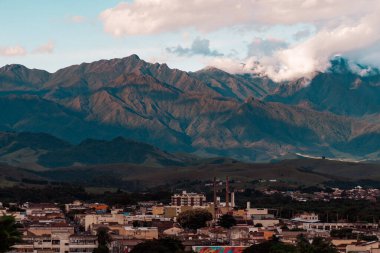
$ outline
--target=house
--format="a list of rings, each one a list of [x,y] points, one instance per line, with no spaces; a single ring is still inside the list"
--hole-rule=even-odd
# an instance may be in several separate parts
[[[256,226],[261,223],[262,227],[266,228],[270,227],[274,227],[280,223],[281,222],[277,219],[273,218],[263,218],[261,219],[254,219],[253,222],[255,226],[256,224]]]
[[[156,227],[124,227],[124,229],[119,231],[119,235],[134,239],[140,239],[147,240],[158,239],[158,228]]]
[[[373,242],[366,242],[362,243],[352,244],[346,246],[346,253],[379,253],[380,251],[379,246],[379,242],[375,241],[371,241]]]
[[[23,253],[28,252],[32,253],[39,252],[64,253],[88,253],[93,252],[94,249],[98,247],[98,242],[96,236],[86,235],[72,235],[69,233],[60,232],[56,232],[49,235],[36,235],[24,236],[22,242],[17,244],[12,247],[12,252],[18,252]]]
[[[163,231],[163,235],[166,236],[177,236],[183,232],[184,230],[181,228],[176,227],[172,227],[172,228],[167,229]]]
[[[305,212],[304,213],[296,215],[292,220],[293,221],[298,222],[311,223],[315,223],[320,221],[319,218],[318,214]]]

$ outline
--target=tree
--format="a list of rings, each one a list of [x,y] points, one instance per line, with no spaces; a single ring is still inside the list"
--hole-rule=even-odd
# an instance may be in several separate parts
[[[292,245],[285,244],[281,242],[273,240],[258,244],[256,244],[249,247],[244,250],[243,253],[298,253],[296,247]]]
[[[312,246],[308,240],[304,235],[305,234],[299,234],[297,238],[297,248],[299,252],[306,253],[314,253],[313,247]]]
[[[188,210],[183,212],[178,215],[177,220],[181,225],[183,227],[189,229],[196,229],[201,228],[206,226],[206,222],[212,220],[212,214],[206,210],[202,209],[194,209],[192,210]]]
[[[353,230],[349,228],[344,228],[340,229],[335,229],[331,230],[330,235],[332,237],[336,237],[341,239],[345,238],[346,239],[350,239],[354,238],[353,234]]]
[[[338,252],[334,245],[331,244],[331,242],[324,239],[320,237],[316,237],[318,238],[314,238],[312,244],[315,253],[338,253]]]
[[[111,242],[111,238],[108,232],[108,228],[104,227],[99,227],[97,231],[98,243],[98,248],[94,249],[94,253],[109,253],[109,251],[108,244]]]
[[[311,244],[308,239],[302,234],[297,238],[297,248],[298,252],[307,253],[336,253],[338,252],[334,245],[333,245],[328,241],[323,238],[319,237],[314,238]]]
[[[181,241],[171,238],[163,238],[156,240],[156,239],[143,242],[135,246],[131,252],[132,253],[184,253],[184,248],[185,248]]]
[[[311,244],[308,239],[302,234],[297,238],[297,244],[296,246],[285,244],[276,240],[269,241],[259,244],[253,245],[242,252],[244,253],[336,253],[338,252],[334,246],[328,241],[320,237],[314,238]]]
[[[3,216],[1,217],[0,218],[0,252],[6,252],[10,250],[12,246],[21,241],[21,233],[17,230],[17,226],[15,222],[15,218],[12,216]]]
[[[223,215],[219,218],[218,223],[221,227],[228,229],[236,225],[236,219],[231,215],[229,214],[225,214]]]

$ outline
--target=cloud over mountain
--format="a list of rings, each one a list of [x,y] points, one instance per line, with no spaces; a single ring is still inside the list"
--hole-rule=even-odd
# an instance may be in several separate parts
[[[166,48],[166,51],[170,53],[179,55],[180,56],[190,56],[194,55],[213,56],[222,56],[224,55],[216,50],[211,50],[210,47],[210,41],[206,39],[202,39],[198,37],[192,42],[191,47],[187,48],[179,45],[176,47],[172,47]]]
[[[380,2],[373,0],[361,0],[348,2],[344,0],[270,0],[266,1],[248,0],[231,1],[215,0],[203,1],[191,0],[187,1],[173,0],[136,0],[131,3],[123,3],[102,12],[100,16],[106,32],[114,36],[144,35],[174,32],[182,30],[194,30],[203,34],[228,29],[241,28],[252,31],[258,28],[269,29],[276,26],[293,27],[305,24],[313,29],[307,29],[303,28],[293,34],[293,40],[283,41],[278,41],[256,37],[249,46],[247,58],[234,59],[230,58],[214,59],[210,62],[235,62],[235,66],[230,66],[225,70],[232,71],[241,68],[240,63],[244,63],[244,71],[259,72],[277,81],[290,80],[304,76],[313,76],[316,71],[325,71],[329,66],[330,59],[336,55],[353,55],[356,60],[368,59],[369,56],[380,52],[380,50],[368,52],[367,47],[373,48],[380,40],[379,16]],[[208,55],[217,58],[222,56],[216,51],[209,50],[208,41],[198,39],[189,49],[179,46],[175,48],[168,48],[167,51],[180,55],[191,55],[195,54]],[[365,62],[380,66],[380,61],[372,58]],[[259,57],[260,65],[255,64]]]
[[[264,65],[262,70],[269,76],[277,81],[293,79],[312,74],[316,71],[324,72],[330,65],[330,59],[335,55],[339,55],[362,50],[380,41],[380,29],[378,25],[380,22],[380,17],[376,14],[371,14],[358,21],[348,25],[345,23],[332,28],[328,27],[322,29],[309,39],[285,49],[281,49],[275,52],[271,58],[265,60]]]

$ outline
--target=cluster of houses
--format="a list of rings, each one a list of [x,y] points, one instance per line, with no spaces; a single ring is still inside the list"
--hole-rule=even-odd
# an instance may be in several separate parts
[[[267,195],[280,194],[284,196],[288,196],[295,200],[304,202],[309,201],[329,201],[339,199],[362,200],[366,200],[376,202],[379,197],[380,199],[380,189],[372,188],[364,188],[360,186],[356,186],[355,188],[351,189],[346,189],[346,190],[338,188],[332,188],[331,191],[318,191],[310,193],[307,193],[299,191],[287,191],[269,190],[265,190],[263,193]]]
[[[13,247],[12,252],[23,253],[86,253],[91,252],[98,247],[97,232],[100,227],[107,228],[111,237],[111,241],[108,246],[112,253],[129,252],[136,245],[147,240],[169,237],[180,239],[188,251],[202,252],[206,249],[210,252],[221,247],[233,248],[235,252],[240,252],[246,247],[269,240],[276,236],[283,243],[295,244],[298,236],[302,234],[311,240],[316,237],[323,237],[328,239],[338,248],[339,252],[353,252],[380,253],[379,243],[376,239],[371,241],[362,241],[358,238],[341,239],[331,237],[330,230],[350,229],[359,235],[373,236],[371,238],[379,238],[380,234],[378,223],[350,223],[342,221],[338,223],[324,223],[320,221],[318,215],[311,213],[303,213],[295,215],[292,219],[278,219],[275,210],[251,207],[250,201],[244,208],[236,208],[233,192],[228,198],[229,202],[221,202],[219,198],[214,198],[214,202],[208,202],[204,194],[183,192],[172,196],[170,204],[166,205],[152,201],[140,202],[136,205],[119,208],[97,203],[84,203],[78,200],[65,206],[52,203],[26,203],[21,205],[11,204],[8,208],[0,208],[0,215],[12,215],[20,225],[23,241]],[[205,227],[195,230],[187,230],[181,227],[177,220],[178,215],[182,212],[194,209],[204,209],[212,214],[213,220]],[[224,214],[231,214],[235,219],[237,224],[229,229],[218,226],[217,219]]]

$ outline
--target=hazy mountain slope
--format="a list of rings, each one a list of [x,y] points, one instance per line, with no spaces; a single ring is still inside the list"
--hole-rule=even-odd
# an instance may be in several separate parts
[[[119,137],[109,141],[88,139],[76,145],[71,144],[65,141],[44,133],[8,133],[4,132],[0,134],[0,162],[11,164],[18,166],[28,166],[35,169],[51,168],[63,166],[102,164],[129,163],[130,164],[143,164],[151,166],[182,165],[187,161],[187,158],[170,154],[150,145],[129,140]]]
[[[253,157],[257,160],[267,160],[273,158],[278,158],[288,153],[303,152],[311,152],[321,155],[326,155],[335,156],[329,148],[333,143],[343,143],[349,141],[351,137],[357,130],[365,127],[368,123],[323,112],[318,112],[305,108],[300,107],[288,106],[278,103],[269,103],[256,100],[249,100],[237,108],[216,118],[211,120],[206,117],[198,127],[192,130],[196,133],[201,133],[193,137],[195,146],[199,149],[204,149],[220,155],[230,152],[229,155],[245,159]]]
[[[51,101],[47,100],[35,95],[8,95],[6,96],[0,96],[0,131],[17,131],[21,132],[25,131],[49,133],[64,139],[72,141],[78,141],[78,136],[95,137],[100,134],[104,137],[113,137],[113,130],[117,131],[117,127],[102,126],[96,122],[84,121],[84,115]]]
[[[236,183],[236,187],[240,187],[246,183],[251,184],[253,180],[267,179],[276,179],[279,184],[286,182],[287,185],[292,184],[296,186],[305,185],[315,185],[324,183],[330,181],[344,181],[369,180],[376,181],[380,180],[380,169],[378,165],[374,164],[341,162],[318,159],[296,159],[292,160],[286,160],[276,163],[259,163],[253,164],[237,162],[207,163],[207,162],[196,165],[184,167],[164,167],[158,168],[146,166],[140,166],[125,164],[94,166],[79,166],[67,168],[60,168],[36,173],[42,177],[52,180],[80,183],[82,185],[129,188],[141,190],[147,187],[161,185],[171,186],[186,181],[206,181],[210,180],[215,176],[222,178],[229,176],[240,183]]]

